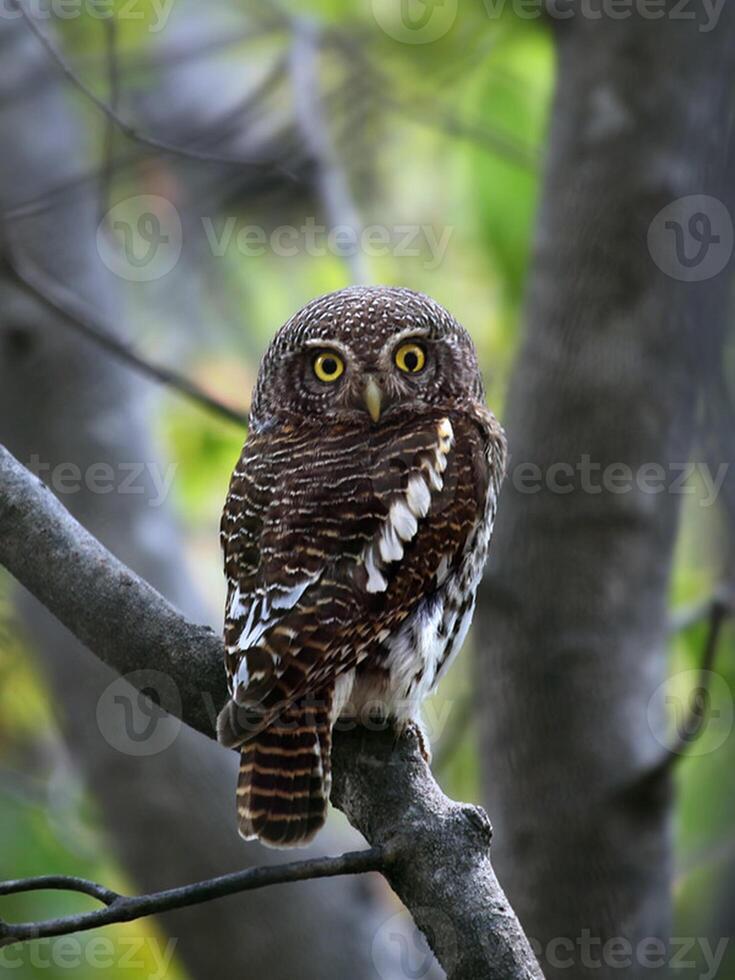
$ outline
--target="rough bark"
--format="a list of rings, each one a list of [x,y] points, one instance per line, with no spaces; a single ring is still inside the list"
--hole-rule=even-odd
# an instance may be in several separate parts
[[[337,731],[334,754],[334,801],[373,846],[386,846],[391,852],[385,875],[411,912],[451,980],[538,980],[542,976],[525,936],[494,875],[489,861],[490,823],[483,810],[449,801],[440,791],[421,755],[416,733],[408,731],[398,740],[393,732]],[[0,446],[0,563],[43,601],[46,607],[109,665],[138,668],[127,677],[142,693],[157,688],[164,708],[209,735],[212,724],[202,706],[202,694],[214,693],[216,711],[223,705],[227,695],[219,682],[223,647],[200,627],[187,623],[148,584],[130,572],[72,518],[50,491]],[[190,674],[189,656],[201,649],[197,670],[202,682],[199,689]],[[165,668],[166,683],[158,687],[149,677],[149,665]],[[167,689],[178,695],[166,698]]]
[[[733,7],[726,3],[715,30],[708,33],[664,10],[663,19],[644,20],[633,11],[624,19],[575,17],[556,24],[559,73],[526,314],[526,335],[511,384],[506,421],[512,456],[511,475],[503,491],[489,571],[482,588],[476,635],[483,638],[476,666],[480,692],[486,798],[496,824],[498,873],[529,936],[540,943],[547,976],[599,977],[651,975],[635,946],[647,937],[671,938],[671,796],[668,780],[645,779],[662,750],[647,721],[648,702],[666,675],[667,594],[681,495],[641,491],[586,490],[577,467],[585,455],[599,468],[589,482],[601,484],[600,468],[625,463],[634,474],[648,462],[668,467],[688,460],[699,392],[717,358],[727,306],[727,272],[701,282],[682,282],[659,271],[647,249],[648,226],[662,207],[687,194],[721,194],[726,157],[722,142],[732,110]],[[625,969],[620,955],[603,944],[618,937],[633,948]],[[541,467],[539,490],[529,490],[527,461]],[[548,469],[557,463],[572,464],[574,477]],[[585,935],[592,951],[583,954]]]
[[[83,484],[63,497],[74,513],[119,555],[190,615],[206,618],[187,576],[178,531],[167,507],[151,505],[156,496],[148,476],[139,482],[142,493],[118,493],[123,464],[163,466],[148,431],[146,389],[85,341],[70,334],[61,321],[5,277],[0,278],[0,437],[28,463],[34,454],[49,467],[72,464],[85,476],[95,464],[111,465],[116,475],[116,493],[95,493]],[[248,865],[282,861],[282,855],[243,844],[234,831],[235,758],[183,726],[166,750],[147,756],[129,756],[124,716],[106,711],[102,736],[97,707],[115,676],[28,596],[23,602],[23,620],[35,646],[43,676],[76,764],[99,803],[112,846],[139,889],[148,890],[202,878]],[[379,909],[364,882],[314,882],[308,893],[296,885],[161,917],[177,943],[176,952],[193,978],[258,976],[314,978],[373,975],[371,942],[380,925]],[[45,53],[18,19],[4,18],[0,22],[0,206],[4,212],[89,169],[85,132],[77,123],[66,87],[57,72],[55,85],[36,85],[46,68]],[[93,306],[111,323],[118,319],[124,294],[100,261],[96,248],[97,184],[87,181],[4,225],[3,231],[28,260]],[[127,702],[133,730],[144,731],[147,719],[133,696]],[[78,595],[77,561],[70,561],[65,592]],[[156,668],[150,650],[141,650],[140,667]],[[340,850],[345,833],[327,837]]]

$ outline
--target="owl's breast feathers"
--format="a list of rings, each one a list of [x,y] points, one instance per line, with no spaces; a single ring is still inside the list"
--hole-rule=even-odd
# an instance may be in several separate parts
[[[440,590],[453,586],[447,601],[456,603],[454,636],[467,626],[457,618],[473,595],[485,557],[506,453],[502,430],[490,412],[477,404],[464,409],[436,410],[370,427],[331,426],[329,432],[304,423],[251,435],[234,472],[221,524],[228,590],[225,626],[226,664],[234,709],[222,714],[219,735],[224,744],[238,746],[269,725],[289,705],[332,684],[351,668],[369,669],[386,651]]]

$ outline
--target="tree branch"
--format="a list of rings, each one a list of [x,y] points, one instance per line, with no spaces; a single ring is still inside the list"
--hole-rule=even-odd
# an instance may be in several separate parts
[[[329,125],[324,116],[319,74],[320,36],[318,24],[305,18],[293,20],[293,37],[290,63],[293,84],[296,120],[303,140],[317,163],[316,182],[327,220],[332,228],[344,227],[352,229],[357,243],[363,227],[350,190],[348,177],[341,164],[329,130]],[[358,284],[370,282],[366,259],[358,243],[354,249],[341,250],[341,256],[350,274],[352,282]]]
[[[345,853],[339,856],[303,860],[275,866],[250,868],[198,882],[146,895],[123,896],[92,881],[66,876],[49,876],[0,882],[0,896],[39,890],[64,890],[86,894],[102,902],[104,907],[90,911],[32,923],[10,923],[0,919],[0,947],[19,942],[70,934],[116,923],[126,922],[170,910],[179,909],[250,890],[290,882],[383,870],[390,857],[384,849],[376,847],[362,851]]]
[[[4,447],[0,446],[0,563],[105,663],[124,675],[155,664],[155,669],[175,681],[156,692],[162,708],[212,738],[217,710],[227,698],[222,659],[222,641],[209,627],[190,625],[157,591],[127,568],[78,523],[39,479],[28,472]]]
[[[362,728],[337,732],[332,755],[334,774],[332,801],[373,845],[388,847],[394,860],[382,870],[390,884],[412,914],[450,980],[517,980],[543,977],[517,919],[497,881],[488,856],[493,827],[481,807],[453,802],[440,790],[420,752],[415,732],[409,728],[398,741],[391,730],[366,733]]]
[[[382,870],[425,934],[451,980],[538,980],[542,976],[526,938],[495,877],[489,859],[490,823],[482,810],[450,801],[440,790],[420,754],[414,733],[409,731],[397,740],[393,733],[356,730],[335,732],[333,801],[381,854],[390,853],[392,862]],[[0,562],[102,660],[123,674],[138,671],[127,679],[147,694],[151,693],[151,667],[170,682],[155,686],[154,699],[166,710],[211,737],[217,710],[226,700],[221,641],[210,629],[190,624],[149,585],[124,566],[72,518],[50,491],[0,446]],[[141,897],[138,914],[145,914],[147,897]],[[95,913],[105,922],[106,908]]]
[[[717,654],[723,626],[733,613],[731,603],[722,597],[715,597],[707,605],[708,626],[700,662],[698,683],[690,697],[686,719],[677,729],[673,743],[667,748],[660,762],[653,767],[647,778],[656,780],[667,773],[679,760],[686,756],[688,750],[702,733],[710,710],[710,699],[709,692],[711,677]]]
[[[107,79],[109,104],[114,113],[117,113],[120,96],[120,77],[117,44],[117,21],[114,15],[102,19],[107,66]],[[104,220],[107,211],[110,205],[110,194],[114,172],[114,155],[116,124],[111,118],[107,118],[103,140],[103,160],[100,184],[100,221]]]
[[[98,96],[94,92],[67,61],[55,44],[38,25],[21,0],[11,0],[30,30],[65,77],[128,138],[162,152],[208,162],[223,164],[238,164],[259,167],[274,168],[295,182],[300,179],[294,171],[278,162],[248,159],[239,155],[232,155],[217,153],[189,146],[176,145],[142,132],[118,113],[115,108]]]
[[[230,422],[247,426],[248,415],[225,404],[207,392],[190,379],[166,367],[153,364],[142,357],[128,344],[118,338],[114,330],[100,322],[99,315],[81,299],[60,284],[52,281],[43,273],[21,257],[7,240],[3,244],[9,270],[21,285],[47,306],[63,317],[66,324],[132,369],[144,376],[176,391],[206,410],[211,411]]]
[[[452,760],[468,731],[473,717],[475,691],[463,693],[457,700],[452,720],[446,730],[434,758],[435,768],[441,772]],[[715,610],[724,604],[730,611],[729,601],[724,598],[724,589],[712,598],[675,610],[671,614],[669,624],[669,635],[673,637],[706,620],[710,620]],[[707,687],[709,674],[709,654],[705,652],[700,670],[704,672],[702,686]],[[693,703],[692,712],[698,710]],[[689,731],[688,725],[684,725],[684,730]]]

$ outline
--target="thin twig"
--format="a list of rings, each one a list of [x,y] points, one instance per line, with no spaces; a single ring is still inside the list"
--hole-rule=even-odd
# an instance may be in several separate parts
[[[452,136],[475,143],[499,157],[534,174],[538,170],[539,156],[533,149],[521,143],[510,135],[489,129],[486,125],[461,118],[454,113],[441,107],[426,105],[400,100],[383,91],[379,93],[384,105],[417,123],[432,128],[441,130]]]
[[[201,38],[186,39],[180,43],[167,43],[165,48],[159,47],[152,51],[147,46],[141,51],[125,53],[124,73],[138,77],[140,73],[188,64],[207,57],[225,52],[230,48],[257,41],[286,27],[285,19],[262,20],[256,25],[249,24],[246,28],[238,30],[231,29]],[[43,70],[30,75],[24,87],[23,96],[33,94],[35,87],[45,83],[55,70],[53,64],[43,65]],[[100,69],[100,59],[97,53],[78,53],[76,64],[85,70],[97,74]]]
[[[47,210],[51,207],[54,198],[68,195],[88,183],[98,181],[103,173],[102,168],[98,165],[92,168],[72,175],[47,189],[8,208],[0,214],[0,220],[6,224],[13,220],[31,217]],[[123,154],[118,154],[114,161],[114,171],[118,172],[127,167],[134,165],[145,158],[140,150],[136,150]]]
[[[105,47],[107,67],[108,92],[109,104],[113,112],[117,114],[119,105],[120,87],[119,66],[117,48],[117,22],[113,11],[112,16],[102,18],[102,24],[105,37]],[[116,122],[107,116],[103,142],[103,161],[100,185],[100,221],[102,221],[109,206],[110,194],[114,172],[114,154]]]
[[[7,241],[5,247],[8,267],[17,280],[38,299],[64,318],[64,322],[105,351],[142,375],[163,384],[210,411],[229,421],[241,425],[247,425],[247,414],[225,404],[207,392],[190,379],[166,367],[153,364],[142,357],[129,345],[119,339],[110,325],[103,322],[98,314],[81,299],[65,288],[62,284],[49,280],[42,272],[20,257]]]
[[[421,754],[418,736],[410,726],[399,738],[393,731],[336,731],[332,756],[333,782],[331,799],[383,857],[381,869],[426,936],[449,980],[481,977],[485,980],[542,980],[542,975],[520,925],[498,883],[489,858],[491,826],[481,809],[451,801],[439,790]],[[129,570],[76,522],[51,491],[0,446],[0,563],[98,656],[150,693],[150,675],[139,668],[154,664],[161,678],[169,677],[156,693],[161,707],[213,736],[213,718],[228,696],[222,663],[223,641],[209,630],[189,623],[152,587]],[[105,923],[116,910],[115,903],[81,921],[89,928]],[[158,909],[180,907],[189,900],[177,891],[164,893]],[[126,917],[131,918],[152,912],[150,896],[142,897]],[[199,898],[216,898],[229,891],[215,880]],[[262,870],[270,884],[280,869]],[[371,858],[363,857],[363,870],[376,868]],[[343,873],[333,862],[323,873]],[[44,924],[47,935],[53,924]]]
[[[687,750],[701,734],[708,714],[709,706],[709,685],[723,627],[727,619],[732,613],[731,607],[721,599],[717,598],[710,604],[709,625],[700,663],[698,683],[690,699],[688,716],[683,725],[678,728],[675,741],[668,749],[669,761],[674,762],[685,755]]]
[[[683,606],[672,613],[669,624],[669,635],[674,636],[686,631],[710,618],[713,606],[717,599],[711,598]]]
[[[296,118],[303,140],[317,163],[317,186],[330,228],[344,227],[353,230],[354,246],[340,253],[349,271],[353,284],[370,282],[366,261],[359,242],[362,224],[350,190],[348,178],[341,164],[324,115],[319,73],[319,61],[321,35],[319,27],[314,21],[298,18],[294,21],[291,63]]]
[[[264,99],[273,91],[284,74],[286,62],[285,56],[276,60],[272,68],[252,91],[246,93],[240,101],[217,117],[209,131],[197,135],[196,142],[206,145],[221,139],[237,118],[241,126],[248,112],[252,121],[254,111],[260,108]],[[5,210],[0,216],[0,220],[7,223],[13,220],[29,217],[47,210],[54,198],[69,194],[89,182],[101,179],[105,168],[98,166],[72,176],[48,189]],[[105,161],[110,174],[116,173],[146,157],[138,150],[117,155],[112,161]],[[286,154],[294,165],[298,158],[296,152],[290,151]]]
[[[702,733],[708,714],[710,702],[709,691],[712,671],[718,650],[719,642],[724,624],[733,614],[733,608],[730,602],[717,596],[708,605],[708,613],[709,625],[700,661],[698,682],[689,700],[687,716],[683,724],[677,727],[676,735],[672,744],[667,747],[659,761],[644,772],[627,791],[637,792],[641,787],[649,788],[661,785],[662,779],[670,774],[674,766],[687,755],[687,751]],[[684,628],[697,620],[686,621]]]
[[[177,145],[142,132],[134,125],[126,120],[109,104],[91,89],[68,62],[54,43],[38,26],[34,19],[25,8],[22,0],[12,0],[25,22],[63,74],[71,83],[129,138],[162,152],[208,162],[223,164],[238,164],[257,167],[265,167],[277,169],[292,180],[298,181],[299,177],[291,169],[278,162],[254,160],[240,156],[215,153],[193,147]]]
[[[0,946],[37,939],[70,934],[116,923],[127,922],[154,914],[187,907],[231,895],[272,885],[342,875],[381,871],[386,867],[389,855],[385,848],[374,847],[360,852],[350,852],[334,857],[324,857],[299,861],[281,865],[253,868],[146,895],[124,896],[89,880],[63,876],[46,876],[0,883],[0,896],[44,889],[62,890],[83,893],[101,901],[104,907],[90,911],[36,922],[11,923],[0,920]]]
[[[370,84],[374,95],[386,108],[402,115],[421,125],[442,131],[450,135],[476,144],[497,156],[530,172],[537,172],[539,164],[539,154],[537,150],[517,140],[510,134],[491,128],[486,124],[462,118],[456,112],[433,99],[429,100],[420,95],[399,97],[395,94],[398,88],[388,74],[363,55],[359,48],[335,32],[331,32],[328,39],[350,57],[359,59],[365,80]]]
[[[459,699],[455,709],[455,721],[447,731],[434,755],[434,768],[440,772],[450,764],[461,744],[468,730],[472,719],[473,699],[472,693],[468,692]],[[674,636],[712,617],[713,609],[723,604],[723,600],[716,597],[678,609],[671,614],[669,625],[669,635]],[[714,657],[718,636],[714,636],[714,648],[710,649],[711,631],[700,669],[704,681],[708,683],[710,667],[706,666],[710,658]],[[706,683],[697,690],[707,689]],[[693,703],[693,711],[697,707]],[[690,730],[685,726],[684,731]]]

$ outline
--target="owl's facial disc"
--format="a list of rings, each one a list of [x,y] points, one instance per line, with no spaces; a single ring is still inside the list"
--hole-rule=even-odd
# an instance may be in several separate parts
[[[314,299],[282,326],[263,360],[252,402],[251,423],[255,427],[287,420],[292,424],[306,421],[322,425],[341,422],[359,427],[385,424],[402,414],[453,405],[460,399],[484,397],[474,347],[466,332],[449,313],[430,298],[405,288],[382,287],[353,287]]]
[[[379,346],[362,350],[335,336],[306,339],[301,350],[294,350],[286,359],[301,364],[300,387],[305,398],[304,409],[305,414],[345,420],[369,419],[376,425],[396,407],[415,406],[421,402],[423,392],[436,373],[436,342],[432,343],[426,336],[407,330],[392,335]]]

